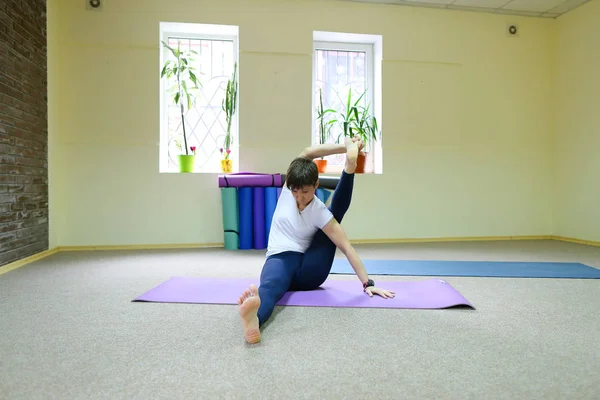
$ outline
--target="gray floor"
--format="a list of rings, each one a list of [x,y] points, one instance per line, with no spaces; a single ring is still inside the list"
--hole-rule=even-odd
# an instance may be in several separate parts
[[[228,252],[221,249],[194,249],[186,250],[83,252],[60,253],[0,276],[0,399],[127,399],[148,398],[291,399],[300,398],[341,399],[600,399],[600,280],[552,279],[444,278],[474,304],[477,309],[415,310],[310,308],[293,307],[279,308],[263,333],[263,342],[255,347],[244,344],[236,306],[134,303],[130,300],[174,275],[233,277],[256,277],[260,273],[264,251]],[[600,248],[550,241],[522,241],[356,246],[363,258],[578,261],[600,268]],[[389,279],[414,280],[425,277],[376,277],[379,282]],[[334,279],[356,279],[338,276]]]

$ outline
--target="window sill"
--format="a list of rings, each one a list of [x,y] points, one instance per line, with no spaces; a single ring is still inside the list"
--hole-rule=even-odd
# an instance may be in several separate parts
[[[344,168],[343,166],[327,166],[324,173],[320,174],[321,175],[332,175],[337,176],[341,175],[342,172]],[[365,175],[379,175],[383,173],[381,172],[377,172],[375,171],[371,168],[366,168],[364,172],[356,172],[356,174]]]
[[[215,175],[230,174],[234,174],[240,172],[237,170],[232,170],[231,172],[225,173],[223,172],[219,169],[209,169],[195,170],[191,172],[180,172],[179,169],[163,169],[158,171],[161,174],[211,174]]]

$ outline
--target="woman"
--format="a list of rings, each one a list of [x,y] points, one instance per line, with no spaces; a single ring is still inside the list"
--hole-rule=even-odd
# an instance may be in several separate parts
[[[287,291],[315,290],[326,280],[330,272],[337,248],[345,255],[362,283],[362,290],[371,297],[376,294],[384,298],[391,298],[395,296],[394,292],[375,287],[373,281],[368,277],[363,264],[340,224],[351,203],[355,171],[358,155],[363,145],[362,141],[356,137],[346,139],[344,145],[320,145],[307,148],[290,164],[286,174],[286,179],[273,216],[265,262],[261,273],[259,289],[254,284],[244,291],[238,300],[240,316],[242,321],[246,342],[257,344],[260,340],[260,328],[270,317],[275,305]],[[313,159],[333,154],[346,154],[346,163],[329,208],[314,195],[318,186],[318,169]]]

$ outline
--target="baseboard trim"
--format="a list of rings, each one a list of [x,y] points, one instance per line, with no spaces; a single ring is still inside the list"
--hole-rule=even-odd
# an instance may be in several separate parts
[[[138,250],[171,249],[223,248],[224,243],[168,244],[134,245],[112,245],[90,246],[61,246],[53,248],[0,267],[0,275],[4,274],[11,271],[59,252],[121,250]],[[479,237],[459,237],[437,238],[373,239],[368,239],[350,240],[354,244],[385,244],[418,243],[455,242],[494,241],[533,240],[554,240],[591,246],[600,247],[600,242],[553,235],[540,235],[538,236],[501,236]]]
[[[600,247],[600,242],[598,241],[591,241],[574,238],[558,236],[552,236],[553,241],[554,240],[572,243],[587,245],[592,246]]]
[[[473,241],[528,240],[550,240],[553,236],[501,236],[479,237],[464,237],[430,238],[410,238],[388,239],[363,239],[351,240],[351,244],[383,244],[429,242],[454,242]],[[224,242],[214,242],[212,243],[176,244],[159,244],[137,245],[110,245],[88,246],[58,246],[59,251],[93,251],[116,250],[137,250],[162,249],[224,248]]]
[[[351,240],[351,244],[388,244],[411,243],[425,243],[448,242],[461,242],[484,241],[502,241],[525,240],[549,240],[553,237],[549,235],[540,235],[538,236],[500,236],[478,237],[445,237],[433,238],[410,238],[388,239],[363,239]]]
[[[164,249],[183,249],[206,248],[215,248],[224,247],[224,243],[202,243],[180,244],[159,244],[137,245],[109,245],[87,246],[58,246],[59,251],[71,252],[74,251],[92,251],[125,250],[141,250]]]
[[[52,249],[41,252],[14,262],[8,264],[4,266],[0,266],[0,275],[19,268],[26,265],[56,253],[59,251],[57,247]]]

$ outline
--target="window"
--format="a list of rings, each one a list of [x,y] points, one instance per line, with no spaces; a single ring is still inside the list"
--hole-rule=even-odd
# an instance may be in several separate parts
[[[188,149],[194,145],[196,149],[194,172],[221,173],[220,161],[222,157],[220,150],[223,146],[227,131],[226,115],[222,108],[228,81],[232,76],[235,64],[238,60],[238,27],[232,26],[177,23],[160,23],[161,41],[175,49],[179,47],[182,52],[191,50],[195,52],[193,66],[200,88],[190,92],[192,99],[192,107],[184,109],[185,130]],[[160,172],[179,172],[178,154],[185,154],[181,110],[173,101],[169,91],[173,81],[167,82],[166,78],[162,78],[160,86],[161,104],[160,163]],[[233,161],[234,168],[239,165],[238,142],[238,124],[239,102],[231,124],[231,135],[232,139],[230,157]],[[160,65],[161,70],[167,60],[176,58],[167,47],[162,46]]]
[[[323,110],[332,109],[336,112],[325,114],[323,120],[326,130],[324,143],[343,143],[344,137],[343,119],[346,113],[350,93],[350,104],[365,108],[376,118],[379,131],[381,131],[381,73],[380,69],[381,59],[381,36],[324,32],[315,32],[313,54],[313,115],[312,144],[322,143],[321,126],[318,116],[321,99]],[[365,173],[382,173],[382,157],[381,140],[367,142],[365,169]],[[345,155],[333,155],[325,158],[328,160],[326,173],[339,173],[344,167]],[[327,125],[327,121],[338,121]]]

